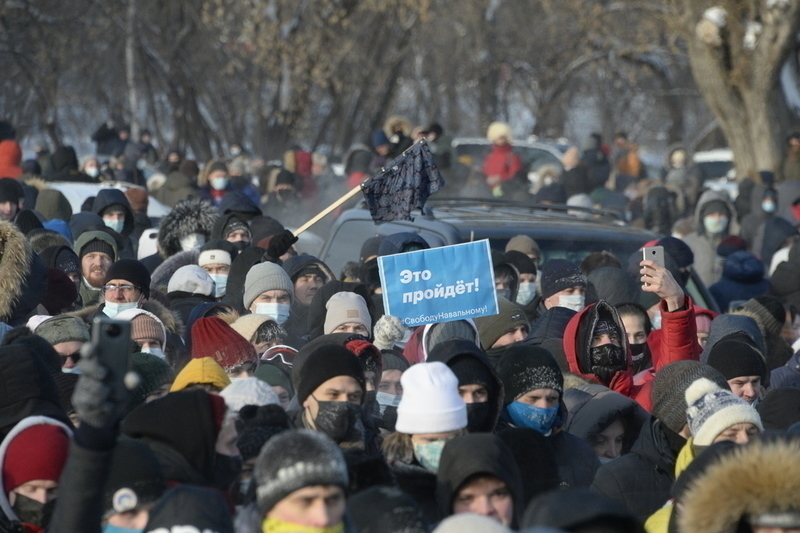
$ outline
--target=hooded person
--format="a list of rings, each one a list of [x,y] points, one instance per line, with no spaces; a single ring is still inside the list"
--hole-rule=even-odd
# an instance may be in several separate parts
[[[781,263],[777,266],[770,279],[770,294],[778,297],[797,308],[800,308],[800,241],[792,245],[789,251],[787,260]]]
[[[785,365],[794,352],[781,334],[786,324],[787,312],[783,302],[774,296],[760,295],[746,301],[742,306],[732,313],[753,317],[763,334],[766,347],[765,357],[768,371]]]
[[[349,497],[347,501],[347,512],[351,519],[355,530],[361,533],[429,533],[430,528],[417,503],[407,494],[396,487],[382,486],[375,486],[362,491]]]
[[[510,301],[516,301],[520,280],[520,273],[516,266],[507,259],[505,254],[495,251],[491,251],[495,288],[498,297],[502,297]]]
[[[101,189],[97,194],[92,205],[92,212],[96,214],[102,218],[105,225],[123,237],[126,242],[125,249],[132,250],[135,252],[134,244],[138,245],[138,238],[133,245],[131,239],[134,229],[134,215],[129,202],[123,191],[116,189]]]
[[[143,530],[148,533],[175,532],[180,531],[201,531],[205,533],[234,533],[233,517],[230,512],[229,504],[224,495],[218,491],[205,488],[187,485],[181,485],[172,488],[166,492],[149,513],[149,518]]]
[[[765,271],[763,263],[754,255],[745,251],[736,251],[725,257],[721,277],[722,278],[708,288],[721,310],[726,312],[732,310],[730,304],[767,294],[770,288],[770,282],[764,277]]]
[[[45,189],[38,192],[35,209],[38,212],[48,220],[58,219],[64,221],[69,221],[73,214],[71,205],[62,192],[56,189]]]
[[[170,278],[167,289],[167,297],[170,303],[170,309],[179,315],[184,324],[188,324],[190,315],[193,309],[199,305],[216,302],[215,295],[215,282],[207,271],[196,265],[187,265],[179,268]]]
[[[498,363],[497,372],[504,385],[504,407],[501,413],[501,425],[508,427],[531,428],[547,437],[553,448],[563,484],[570,487],[589,486],[600,464],[593,450],[578,438],[563,430],[566,414],[566,410],[562,400],[564,379],[560,369],[550,353],[540,347],[522,345],[509,348]]]
[[[177,203],[174,208],[160,220],[158,236],[158,252],[141,260],[152,273],[164,260],[182,251],[201,248],[209,238],[215,221],[218,215],[216,209],[206,201],[195,198],[188,198]]]
[[[760,183],[754,185],[750,198],[750,211],[741,218],[741,235],[747,243],[750,250],[760,251],[763,243],[763,224],[772,218],[777,216],[778,208],[778,198],[776,189],[766,184]]]
[[[227,241],[233,244],[240,251],[249,246],[252,242],[252,234],[247,220],[234,213],[227,213],[218,217],[214,223],[210,236],[212,240],[218,239]]]
[[[235,331],[224,321],[217,317],[206,317],[197,319],[191,328],[192,344],[192,359],[200,359],[209,357],[215,360],[231,378],[248,377],[253,376],[258,364],[258,356],[253,345]]]
[[[96,181],[93,178],[79,170],[78,158],[74,149],[72,146],[59,146],[50,156],[47,167],[44,172],[42,177],[47,181],[54,181],[81,182],[92,183]]]
[[[233,420],[227,416],[224,399],[201,390],[191,390],[168,394],[164,397],[137,407],[126,416],[121,425],[122,433],[147,444],[156,456],[168,482],[188,484],[227,490],[242,465],[233,455],[230,444]]]
[[[214,295],[215,299],[220,300],[225,296],[227,287],[227,282],[232,262],[238,254],[237,248],[230,242],[218,239],[212,239],[203,246],[200,250],[197,261],[197,265],[205,270],[214,281]]]
[[[489,360],[481,349],[468,340],[454,339],[437,344],[429,355],[428,362],[439,361],[445,363],[451,369],[458,379],[458,385],[459,393],[466,404],[467,410],[468,424],[467,428],[470,433],[483,432],[493,432],[498,421],[503,404],[503,384]]]
[[[466,405],[459,395],[457,376],[442,362],[426,362],[412,366],[402,376],[403,396],[397,409],[396,432],[385,438],[382,445],[383,452],[399,487],[410,495],[418,502],[429,521],[434,522],[441,518],[436,507],[436,473],[439,468],[442,452],[448,441],[464,433],[468,423]]]
[[[524,502],[521,476],[511,451],[499,437],[489,434],[459,436],[448,441],[443,450],[439,469],[437,473],[437,500],[440,515],[444,518],[453,514],[472,513],[490,517],[507,527],[516,527],[523,508]]]
[[[687,421],[685,392],[698,378],[707,377],[720,386],[727,386],[724,377],[716,370],[697,361],[677,361],[663,367],[656,375],[652,388],[652,415],[644,425],[630,452],[607,464],[601,465],[590,489],[621,504],[639,520],[644,521],[669,499],[670,489],[674,482],[677,457],[685,445],[690,434]]]
[[[778,438],[769,440],[765,439],[745,446],[739,446],[720,458],[692,483],[681,498],[682,508],[677,521],[680,531],[701,531],[711,533],[723,533],[731,531],[791,531],[800,527],[800,509],[795,496],[799,489],[800,474],[797,470],[800,451],[795,440]]]
[[[526,428],[510,428],[496,434],[505,443],[513,458],[521,475],[523,494],[523,503],[521,507],[524,511],[530,501],[539,495],[559,488],[562,484],[554,451],[549,439],[534,429]]]
[[[337,278],[326,264],[312,255],[302,254],[288,258],[282,266],[291,279],[294,287],[295,299],[292,305],[290,317],[285,326],[289,334],[293,337],[299,338],[308,335],[308,318],[310,306],[316,293],[327,283]]]
[[[537,531],[541,528],[551,528],[555,530],[569,532],[600,531],[618,533],[644,533],[642,522],[617,503],[586,489],[575,488],[562,491],[554,491],[536,498],[525,511],[522,520],[522,524],[526,531]]]
[[[257,504],[263,533],[286,531],[324,531],[332,533],[344,533],[346,491],[349,483],[347,465],[339,447],[321,433],[307,430],[285,431],[270,439],[264,446],[258,456],[254,469]],[[309,501],[310,505],[299,505],[300,501]]]
[[[80,260],[70,246],[61,244],[62,245],[50,246],[45,248],[39,253],[40,257],[46,268],[50,268],[59,270],[65,273],[73,282],[79,291],[81,280],[81,273]]]
[[[75,242],[75,249],[80,261],[82,280],[79,292],[84,308],[99,304],[102,300],[102,289],[108,269],[118,258],[118,251],[117,244],[111,236],[102,231],[86,231],[79,236]]]
[[[515,302],[523,308],[528,316],[530,322],[535,320],[535,307],[533,304],[537,294],[537,286],[536,284],[537,272],[536,262],[524,253],[516,250],[510,250],[505,253],[506,260],[516,269],[519,274],[519,283]]]
[[[549,351],[553,356],[561,369],[563,373],[569,372],[569,365],[564,350],[563,339],[566,328],[572,318],[577,314],[574,310],[563,307],[557,306],[545,311],[536,322],[532,325],[530,333],[524,343],[536,346],[540,346]]]
[[[603,465],[629,452],[649,417],[642,407],[633,400],[597,384],[583,384],[566,390],[564,394],[564,401],[568,414],[565,430],[581,439],[592,447]]]
[[[508,346],[523,341],[528,335],[530,327],[527,316],[521,307],[501,297],[497,297],[499,314],[475,318],[474,321],[478,329],[480,337],[481,346],[495,366]]]
[[[716,259],[716,250],[721,240],[729,235],[738,235],[739,227],[735,208],[725,195],[714,191],[705,191],[698,200],[694,215],[694,231],[686,236],[684,240],[691,249],[694,255],[694,270],[706,286],[710,286],[721,278],[722,266]]]

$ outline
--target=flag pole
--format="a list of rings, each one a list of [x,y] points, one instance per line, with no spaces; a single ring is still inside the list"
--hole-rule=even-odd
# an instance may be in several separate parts
[[[369,176],[366,180],[349,191],[320,212],[292,233],[297,236],[306,231],[349,200],[358,194],[362,189],[362,185],[366,184],[369,180],[373,179],[373,176]],[[398,156],[391,161],[398,159],[403,156],[415,145],[419,143],[427,143],[424,138],[415,142]],[[385,171],[385,167],[382,167],[375,175],[377,175]]]

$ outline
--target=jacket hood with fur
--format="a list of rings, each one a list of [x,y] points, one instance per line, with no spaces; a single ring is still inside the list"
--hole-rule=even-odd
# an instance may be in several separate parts
[[[15,325],[20,325],[27,320],[28,316],[39,304],[44,296],[47,283],[45,266],[37,255],[33,253],[29,243],[11,222],[0,221],[0,280],[0,321]]]
[[[218,215],[216,208],[207,201],[194,198],[190,198],[178,202],[175,206],[160,222],[158,236],[158,252],[163,260],[181,251],[180,238],[193,233],[200,233],[205,235],[207,239],[211,236],[214,223]]]

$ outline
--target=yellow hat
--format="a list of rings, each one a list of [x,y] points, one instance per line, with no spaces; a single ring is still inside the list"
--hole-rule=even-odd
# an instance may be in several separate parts
[[[211,357],[193,359],[185,366],[177,376],[170,389],[170,393],[180,391],[192,384],[209,384],[217,387],[223,389],[232,383],[221,366]]]

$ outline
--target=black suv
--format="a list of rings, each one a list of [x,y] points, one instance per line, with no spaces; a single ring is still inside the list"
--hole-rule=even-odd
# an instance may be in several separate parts
[[[335,222],[319,256],[334,272],[339,272],[347,261],[358,260],[362,244],[370,237],[410,231],[419,234],[433,247],[489,239],[492,250],[503,251],[508,240],[518,234],[528,235],[538,243],[542,254],[541,264],[552,258],[566,258],[577,264],[589,253],[604,250],[614,254],[625,266],[631,255],[645,243],[659,238],[659,234],[628,226],[613,212],[562,206],[524,204],[492,199],[442,198],[431,197],[422,213],[417,213],[414,221],[400,221],[375,225],[364,205],[345,211]],[[697,304],[716,311],[717,305],[700,280],[693,273],[686,289]],[[575,214],[591,217],[580,219]]]

